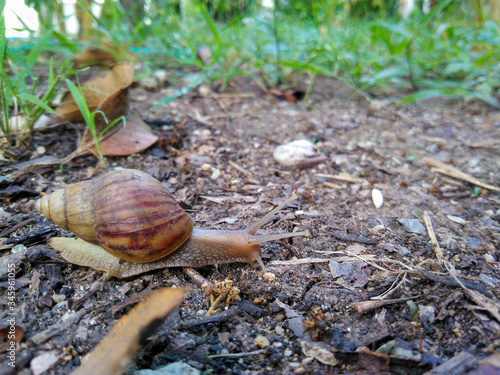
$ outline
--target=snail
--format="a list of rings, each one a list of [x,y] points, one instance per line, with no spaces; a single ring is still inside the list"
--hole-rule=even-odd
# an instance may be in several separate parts
[[[298,196],[292,196],[245,230],[208,230],[195,227],[192,218],[182,209],[177,201],[159,181],[146,173],[136,170],[125,169],[107,173],[97,178],[72,184],[43,197],[36,202],[36,209],[63,229],[73,232],[80,239],[68,238],[52,238],[49,243],[54,248],[59,251],[68,262],[108,272],[112,276],[127,277],[158,268],[173,267],[197,267],[208,265],[235,262],[258,262],[264,268],[259,244],[273,240],[297,236],[309,236],[309,231],[289,233],[267,234],[255,234],[273,215]]]

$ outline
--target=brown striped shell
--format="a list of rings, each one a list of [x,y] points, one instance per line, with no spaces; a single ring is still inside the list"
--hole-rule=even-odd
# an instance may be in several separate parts
[[[44,197],[37,202],[36,207],[42,214],[62,228],[70,231],[80,238],[88,242],[97,244],[116,257],[133,262],[150,262],[164,257],[180,247],[191,235],[193,228],[193,221],[161,183],[146,173],[135,170],[118,170],[94,179],[73,184]]]

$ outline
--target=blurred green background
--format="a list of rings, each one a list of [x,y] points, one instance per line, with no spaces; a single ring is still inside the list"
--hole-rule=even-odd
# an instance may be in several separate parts
[[[30,12],[16,7],[12,13],[10,8],[23,2],[0,0],[3,11],[0,30],[0,49],[4,63],[1,73],[2,106],[5,114],[13,104],[6,99],[11,89],[19,95],[24,89],[38,95],[27,82],[35,66],[52,63],[55,72],[79,51],[90,46],[107,46],[124,48],[136,55],[138,77],[150,75],[159,67],[169,70],[173,83],[188,82],[182,92],[186,92],[202,82],[207,82],[222,90],[232,78],[243,75],[259,81],[262,86],[280,88],[296,86],[307,79],[312,83],[318,74],[338,79],[368,99],[395,96],[403,103],[439,96],[448,96],[483,101],[494,107],[499,107],[500,69],[500,34],[499,30],[500,0],[430,0],[426,1],[392,0],[163,0],[130,0],[24,1]]]

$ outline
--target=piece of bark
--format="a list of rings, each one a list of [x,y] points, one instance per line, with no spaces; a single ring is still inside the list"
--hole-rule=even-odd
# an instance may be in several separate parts
[[[472,369],[479,363],[479,359],[473,355],[467,352],[461,352],[446,362],[427,372],[423,375],[459,375],[463,374],[468,370]]]

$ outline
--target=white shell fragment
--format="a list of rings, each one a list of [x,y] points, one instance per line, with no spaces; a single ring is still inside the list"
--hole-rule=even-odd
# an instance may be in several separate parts
[[[378,209],[382,207],[384,201],[382,192],[378,189],[372,189],[372,199],[375,207]]]
[[[305,139],[301,139],[285,144],[280,145],[276,147],[273,153],[273,158],[278,162],[283,165],[288,166],[292,166],[296,161],[301,160],[309,156],[317,155],[317,150],[315,145],[311,142]]]
[[[466,224],[466,220],[460,217],[451,215],[447,215],[448,219],[454,222],[459,224],[464,225]]]

